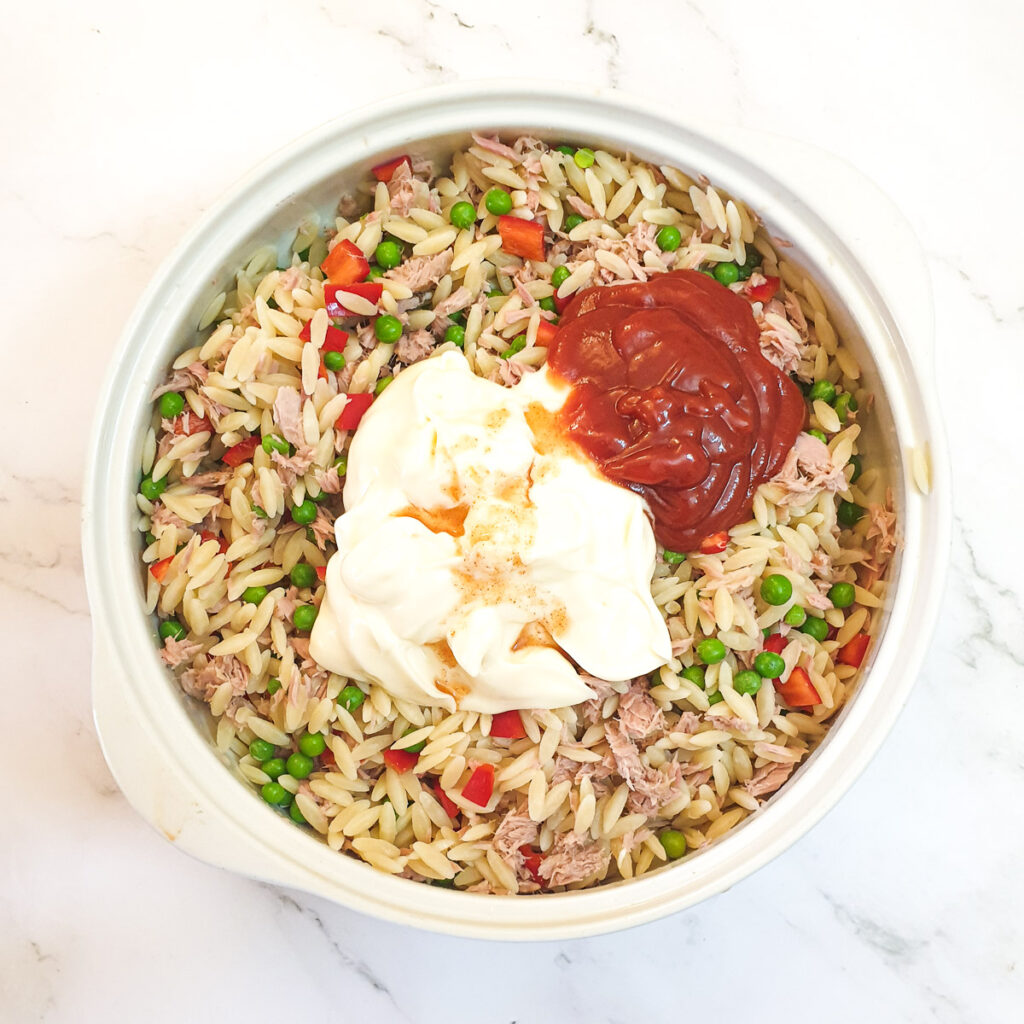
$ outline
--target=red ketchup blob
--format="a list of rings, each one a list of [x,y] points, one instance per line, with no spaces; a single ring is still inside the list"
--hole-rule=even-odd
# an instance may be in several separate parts
[[[676,551],[694,550],[705,536],[740,523],[750,517],[753,495],[760,484],[775,475],[805,422],[805,404],[798,386],[760,354],[759,331],[748,302],[709,277],[696,271],[677,271],[653,277],[649,282],[590,288],[576,296],[565,309],[548,352],[548,365],[571,384],[573,390],[560,415],[571,437],[592,457],[607,477],[645,497],[653,514],[655,536],[662,545]]]

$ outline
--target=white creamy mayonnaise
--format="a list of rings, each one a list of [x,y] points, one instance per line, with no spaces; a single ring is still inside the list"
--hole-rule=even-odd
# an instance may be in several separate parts
[[[642,498],[604,478],[593,463],[555,426],[554,416],[569,394],[568,386],[543,369],[510,389],[475,376],[461,354],[450,351],[404,369],[366,412],[351,442],[343,497],[346,511],[336,522],[337,551],[326,567],[326,593],[311,635],[310,655],[329,670],[362,682],[375,682],[396,697],[419,703],[488,713],[571,705],[594,696],[569,659],[601,679],[621,680],[653,670],[670,658],[670,640],[664,620],[649,594],[657,547]]]

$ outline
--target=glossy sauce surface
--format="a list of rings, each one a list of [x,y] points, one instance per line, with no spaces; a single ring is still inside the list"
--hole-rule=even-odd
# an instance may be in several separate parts
[[[662,546],[679,551],[693,550],[706,535],[734,526],[749,517],[756,487],[776,473],[805,422],[805,404],[798,386],[761,355],[758,330],[748,301],[697,271],[675,271],[638,283],[591,288],[579,294],[566,308],[548,352],[548,365],[572,385],[572,393],[559,414],[571,437],[593,458],[607,477],[645,497],[653,514],[655,535]]]

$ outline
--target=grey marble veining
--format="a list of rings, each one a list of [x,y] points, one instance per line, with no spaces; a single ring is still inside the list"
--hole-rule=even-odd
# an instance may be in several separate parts
[[[1024,826],[1024,545],[1015,544],[1024,497],[1017,423],[1024,369],[1024,219],[1016,194],[1024,147],[1019,127],[1024,19],[1018,4],[989,0],[931,10],[870,0],[853,8],[797,0],[766,11],[695,0],[684,2],[398,0],[382,3],[182,0],[173,11],[113,0],[83,6],[60,0],[8,11],[0,109],[4,390],[0,411],[0,619],[5,649],[5,794],[0,837],[0,1022],[228,1021],[257,1018],[415,1022],[619,1022],[731,1018],[776,1022],[1008,1024],[1024,1019],[1024,882],[1019,868]],[[789,134],[840,154],[875,178],[904,211],[924,244],[935,291],[936,390],[946,415],[955,472],[953,564],[939,626],[916,689],[886,744],[836,810],[785,855],[720,896],[688,912],[623,934],[541,945],[489,944],[405,930],[331,904],[225,873],[187,858],[138,819],[113,783],[92,728],[89,692],[90,625],[78,541],[84,441],[109,354],[137,296],[178,237],[228,185],[267,153],[335,114],[394,91],[472,77],[552,77],[580,87],[611,84],[701,117]]]

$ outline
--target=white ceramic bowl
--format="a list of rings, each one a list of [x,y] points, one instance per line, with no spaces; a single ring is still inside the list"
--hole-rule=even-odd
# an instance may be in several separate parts
[[[581,95],[579,87],[498,82],[441,88],[390,101],[333,121],[267,161],[214,208],[168,259],[141,300],[125,332],[101,397],[86,477],[83,540],[94,633],[93,688],[95,718],[107,760],[123,792],[143,817],[184,850],[214,865],[317,894],[379,917],[439,931],[498,939],[551,939],[611,931],[670,914],[727,888],[784,850],[831,809],[875,753],[908,696],[935,619],[949,547],[950,498],[945,441],[932,394],[930,291],[918,245],[893,205],[853,169],[817,150],[779,138],[674,119],[643,103],[596,90]],[[865,677],[825,740],[770,804],[705,851],[637,880],[576,892],[516,898],[454,892],[388,876],[333,851],[266,805],[221,762],[205,713],[184,696],[157,656],[153,620],[144,613],[135,502],[142,438],[151,418],[150,392],[193,333],[201,311],[255,245],[285,239],[311,205],[326,211],[380,159],[405,151],[441,156],[466,143],[469,130],[529,132],[553,141],[606,146],[702,174],[754,207],[820,286],[877,396],[866,445],[889,461],[903,541],[892,568],[894,582]],[[927,499],[911,483],[908,451],[928,444],[934,489]]]

